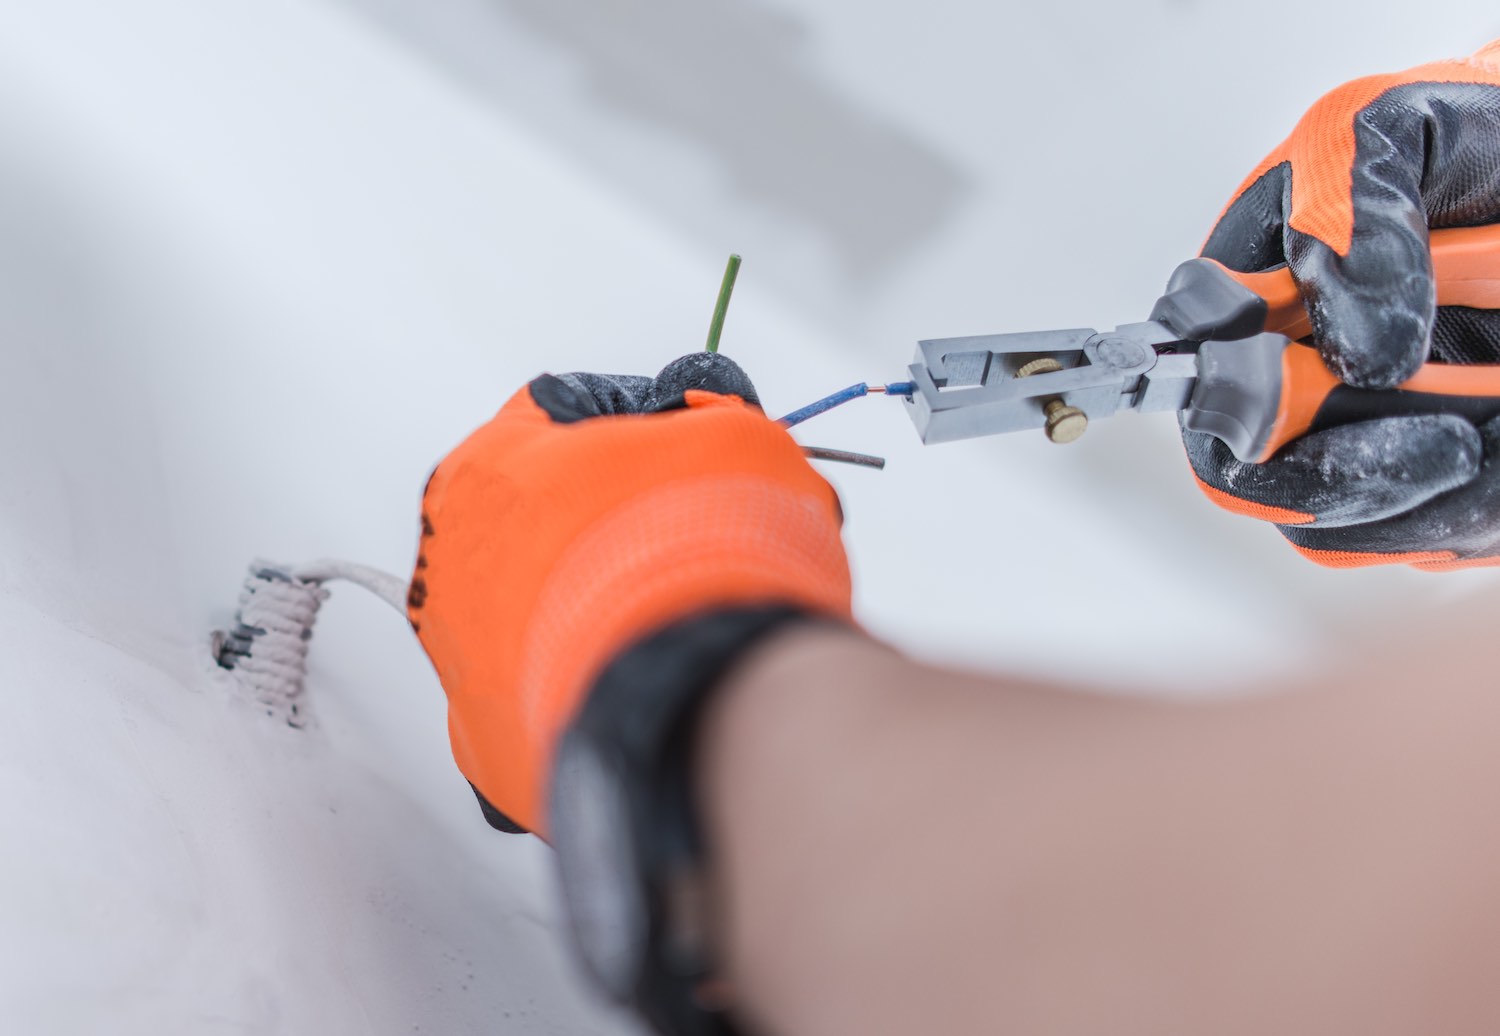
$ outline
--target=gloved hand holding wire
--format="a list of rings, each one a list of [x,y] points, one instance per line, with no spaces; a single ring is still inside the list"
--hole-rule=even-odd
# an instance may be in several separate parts
[[[422,538],[408,613],[448,695],[450,736],[456,760],[496,827],[547,834],[548,783],[558,740],[604,669],[632,644],[693,619],[770,606],[848,620],[851,592],[837,497],[784,428],[761,413],[753,385],[738,366],[720,354],[697,353],[673,362],[656,379],[579,374],[538,377],[437,466],[424,493]],[[652,680],[670,683],[676,658],[694,654],[702,626],[687,626]],[[756,620],[715,626],[726,654],[766,628]]]
[[[1203,247],[1203,255],[1246,273],[1288,264],[1312,317],[1313,338],[1330,370],[1349,386],[1391,389],[1425,363],[1500,363],[1500,312],[1436,305],[1428,238],[1429,229],[1500,223],[1500,40],[1470,58],[1429,64],[1398,74],[1356,80],[1323,97],[1238,191]],[[1332,568],[1405,562],[1431,571],[1500,562],[1500,420],[1477,427],[1458,416],[1395,416],[1331,429],[1300,438],[1263,465],[1237,461],[1221,441],[1207,435],[1183,431],[1190,463],[1209,497],[1227,509],[1275,523],[1299,553]]]

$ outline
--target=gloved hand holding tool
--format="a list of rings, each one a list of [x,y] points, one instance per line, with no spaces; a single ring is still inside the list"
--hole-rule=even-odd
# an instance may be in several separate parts
[[[1415,396],[1427,392],[1500,393],[1500,378],[1462,380],[1457,372],[1423,364],[1495,364],[1500,359],[1500,300],[1463,283],[1464,276],[1496,278],[1500,237],[1470,238],[1477,253],[1432,276],[1428,228],[1480,227],[1500,222],[1500,44],[1499,40],[1472,57],[1350,82],[1321,99],[1239,190],[1203,247],[1203,255],[1236,271],[1257,272],[1287,264],[1311,316],[1312,339],[1332,374],[1347,386],[1388,390],[1418,377],[1386,413],[1307,435],[1261,465],[1234,458],[1225,444],[1184,424],[1184,438],[1191,464],[1210,497],[1230,510],[1275,522],[1297,550],[1320,564],[1342,567],[1405,562],[1431,570],[1500,563],[1500,470],[1492,462],[1500,448],[1499,408]]]
[[[1490,464],[1500,443],[1500,288],[1500,42],[1468,60],[1441,62],[1398,75],[1356,81],[1323,98],[1237,194],[1198,258],[1180,267],[1148,320],[1101,334],[1085,329],[931,340],[918,345],[909,411],[926,443],[1042,426],[1056,442],[1076,439],[1088,422],[1122,409],[1179,411],[1190,462],[1209,497],[1228,509],[1274,522],[1305,557],[1334,568],[1401,562],[1432,570],[1500,563],[1500,468]]]

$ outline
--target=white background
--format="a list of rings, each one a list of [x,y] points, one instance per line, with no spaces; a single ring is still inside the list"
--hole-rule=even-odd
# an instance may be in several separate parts
[[[1230,191],[1318,94],[1349,78],[1470,51],[1500,33],[1500,16],[1479,0],[1215,3],[1204,0],[1030,4],[639,0],[265,0],[208,4],[178,0],[0,0],[0,917],[0,1030],[30,1033],[531,1033],[613,1031],[559,949],[546,850],[488,831],[447,753],[442,695],[404,622],[356,589],[337,589],[317,628],[309,687],[315,729],[280,728],[248,706],[207,659],[207,633],[228,620],[247,561],[335,555],[408,571],[421,485],[438,457],[540,370],[651,371],[700,344],[726,253],[746,256],[723,347],[755,377],[771,412],[785,412],[853,381],[899,379],[916,338],[1140,320],[1176,263],[1193,253]],[[1439,577],[1402,571],[1326,572],[1300,561],[1271,529],[1215,511],[1192,486],[1170,417],[1119,417],[1063,449],[1032,436],[921,448],[896,404],[875,398],[809,423],[803,441],[887,455],[885,473],[830,468],[846,504],[860,615],[876,631],[922,657],[1139,689],[1204,695],[1266,680],[1487,585],[1484,573]]]

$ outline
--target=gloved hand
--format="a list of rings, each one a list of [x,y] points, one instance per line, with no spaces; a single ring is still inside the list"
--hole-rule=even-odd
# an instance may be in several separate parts
[[[1249,273],[1288,264],[1311,313],[1315,342],[1329,368],[1345,383],[1363,388],[1390,388],[1409,378],[1423,362],[1500,363],[1500,312],[1436,306],[1427,229],[1500,223],[1500,40],[1473,56],[1352,82],[1317,101],[1288,139],[1245,181],[1207,240],[1202,255]],[[1227,509],[1276,523],[1295,548],[1319,564],[1340,568],[1405,562],[1430,571],[1500,562],[1500,420],[1478,428],[1455,416],[1414,416],[1347,425],[1301,438],[1262,465],[1238,462],[1216,438],[1183,430],[1190,463],[1209,497]]]
[[[573,374],[535,379],[438,465],[424,494],[421,545],[409,601],[409,616],[449,698],[449,729],[454,756],[495,826],[544,834],[548,780],[557,741],[593,683],[614,657],[638,641],[693,616],[752,605],[785,604],[806,613],[849,618],[851,593],[837,498],[784,429],[761,413],[753,386],[740,368],[722,355],[699,353],[672,363],[656,379]]]

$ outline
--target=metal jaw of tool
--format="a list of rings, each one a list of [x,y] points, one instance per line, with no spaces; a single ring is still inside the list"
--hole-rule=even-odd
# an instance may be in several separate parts
[[[974,336],[921,341],[910,371],[914,389],[910,399],[911,415],[923,443],[937,443],[1014,431],[1048,427],[1047,404],[1057,402],[1095,421],[1121,410],[1179,410],[1188,405],[1197,376],[1196,357],[1190,353],[1174,355],[1175,348],[1188,344],[1163,324],[1153,321],[1123,326],[1107,334],[1081,329]]]
[[[1283,335],[1258,333],[1265,323],[1265,301],[1197,260],[1179,268],[1148,321],[1123,325],[1105,333],[1086,328],[922,340],[910,370],[912,389],[906,406],[924,444],[1042,428],[1056,442],[1078,438],[1088,423],[1122,411],[1182,411],[1189,427],[1219,436],[1242,458],[1255,457],[1269,439],[1280,379],[1281,357],[1289,341]]]

